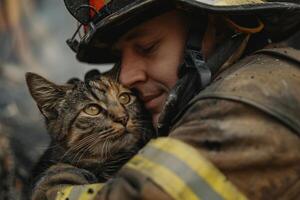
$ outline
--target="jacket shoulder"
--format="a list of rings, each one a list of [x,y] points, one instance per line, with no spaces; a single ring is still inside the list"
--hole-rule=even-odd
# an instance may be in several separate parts
[[[279,48],[277,49],[266,49],[259,51],[252,55],[245,58],[226,70],[220,73],[214,80],[211,85],[197,95],[189,104],[192,104],[203,99],[214,98],[225,99],[242,102],[255,107],[271,115],[279,120],[300,135],[300,91],[299,87],[300,83],[300,51],[292,48]]]

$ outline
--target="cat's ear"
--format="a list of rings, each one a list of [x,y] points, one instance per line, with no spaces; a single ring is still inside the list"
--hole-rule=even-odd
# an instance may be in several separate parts
[[[27,85],[31,94],[31,95],[36,102],[40,110],[44,116],[48,119],[49,119],[57,117],[56,107],[61,100],[65,95],[67,90],[67,86],[60,86],[55,84],[51,82],[39,75],[32,73],[26,73],[26,79]]]
[[[84,78],[85,82],[87,82],[91,80],[99,79],[101,77],[101,73],[100,71],[96,69],[93,69],[91,70],[86,73]]]
[[[67,83],[68,84],[75,85],[81,82],[81,80],[77,78],[72,78],[68,80]]]
[[[113,66],[113,68],[108,71],[103,73],[103,76],[105,76],[111,79],[117,81],[115,82],[119,82],[120,68],[121,70],[120,65],[121,64],[117,63]]]

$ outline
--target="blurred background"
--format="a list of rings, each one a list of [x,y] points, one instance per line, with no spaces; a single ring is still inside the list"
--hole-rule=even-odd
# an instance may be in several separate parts
[[[27,179],[30,170],[40,155],[47,147],[49,140],[41,115],[38,110],[28,91],[25,81],[25,73],[30,71],[37,73],[56,83],[63,83],[72,77],[77,77],[82,78],[85,72],[93,68],[97,68],[104,71],[110,67],[98,66],[90,66],[80,63],[76,60],[75,55],[68,47],[65,42],[67,38],[71,37],[77,26],[77,22],[73,19],[64,6],[63,0],[0,0],[0,134],[5,135],[9,138],[11,145],[13,155],[17,158],[15,162],[16,173],[20,179]]]

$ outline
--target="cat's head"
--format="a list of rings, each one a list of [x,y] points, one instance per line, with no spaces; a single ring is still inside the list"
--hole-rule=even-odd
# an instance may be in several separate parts
[[[139,148],[149,140],[154,134],[150,115],[144,108],[132,91],[110,78],[105,76],[95,76],[87,78],[84,81],[76,80],[64,85],[57,85],[38,75],[31,73],[26,73],[26,79],[30,92],[41,112],[45,117],[48,130],[50,135],[54,140],[64,144],[67,150],[78,151],[82,151],[91,156],[100,156],[97,154],[113,154],[122,151],[132,150],[132,148]],[[102,155],[107,157],[108,155]]]

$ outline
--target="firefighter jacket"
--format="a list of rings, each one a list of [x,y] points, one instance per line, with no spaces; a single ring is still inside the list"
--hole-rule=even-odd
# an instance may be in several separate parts
[[[97,200],[107,199],[112,200],[147,199],[207,199],[212,200],[226,199],[230,200],[239,199],[264,200],[286,199],[293,200],[300,199],[300,88],[300,51],[292,48],[274,48],[270,49],[264,49],[244,58],[225,70],[221,71],[210,85],[189,102],[177,122],[172,128],[168,137],[163,137],[153,140],[147,145],[123,167],[116,177],[104,184],[88,184],[86,179],[70,170],[73,166],[64,165],[65,169],[69,169],[69,176],[59,177],[59,168],[54,165],[51,169],[56,180],[49,183],[45,179],[40,181],[36,191],[33,195],[33,199],[82,200],[90,199]]]

